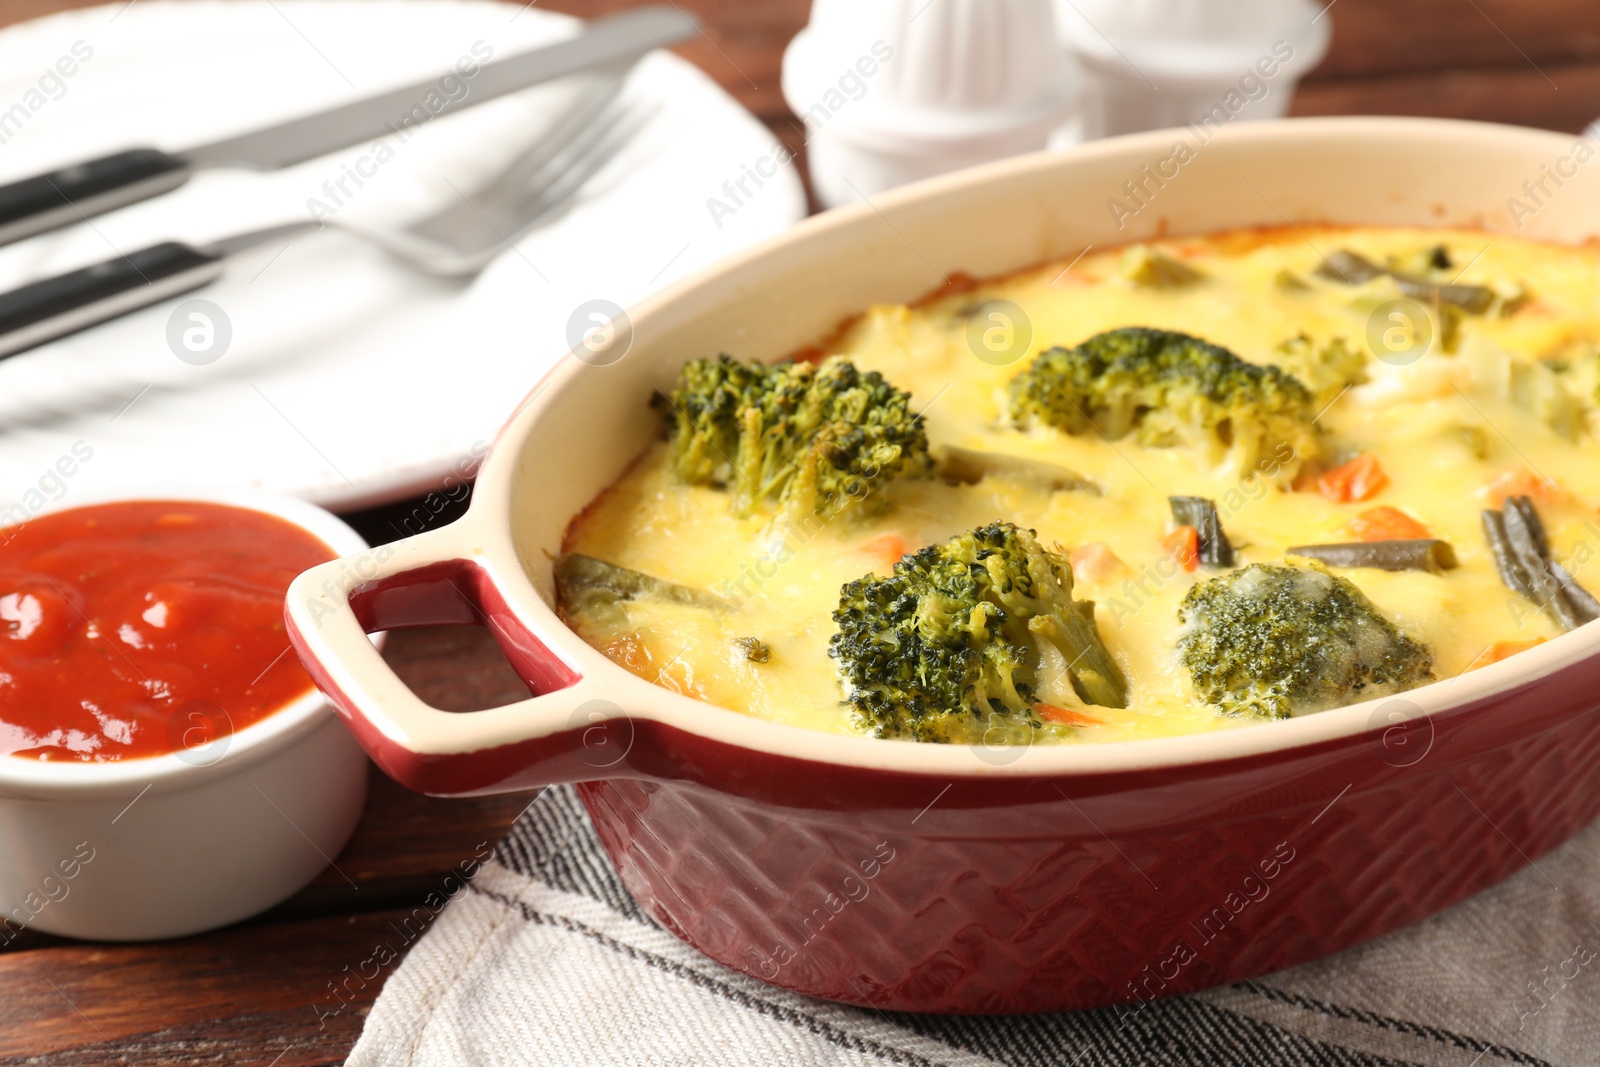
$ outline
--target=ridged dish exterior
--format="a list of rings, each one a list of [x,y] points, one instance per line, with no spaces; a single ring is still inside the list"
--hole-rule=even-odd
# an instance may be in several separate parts
[[[760,778],[794,805],[755,801],[695,785],[637,780],[594,781],[578,787],[603,842],[631,894],[659,923],[722,964],[805,994],[889,1011],[1009,1013],[1086,1009],[1205,989],[1319,958],[1424,918],[1496,883],[1565,841],[1600,813],[1600,716],[1579,671],[1534,690],[1425,721],[1274,759],[1146,773],[1129,789],[1116,779],[1021,780],[998,789],[929,780],[901,782],[887,809],[826,810],[805,805],[812,769],[799,760],[760,767]],[[911,815],[901,801],[924,794],[931,807]]]

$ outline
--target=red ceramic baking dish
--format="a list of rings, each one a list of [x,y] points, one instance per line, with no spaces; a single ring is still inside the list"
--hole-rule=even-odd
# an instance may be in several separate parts
[[[1314,959],[1416,921],[1497,882],[1562,842],[1600,813],[1600,626],[1591,625],[1500,663],[1381,702],[1201,736],[1095,745],[984,749],[836,736],[781,726],[689,699],[636,678],[578,640],[553,613],[551,564],[567,524],[660,430],[646,404],[688,358],[721,352],[772,360],[814,341],[869,303],[911,301],[958,271],[981,277],[1150,236],[1301,222],[1462,225],[1575,242],[1600,225],[1600,172],[1569,136],[1487,125],[1404,119],[1336,119],[1239,125],[1205,142],[1191,129],[1145,134],[961,172],[816,218],[635,308],[605,360],[568,358],[520,405],[484,461],[469,514],[455,524],[308,571],[291,588],[287,611],[295,648],[369,753],[394,778],[428,794],[469,795],[574,781],[623,880],[644,909],[680,937],[722,963],[801,993],[888,1010],[1001,1013],[1086,1008],[1190,991]],[[457,714],[429,708],[397,681],[364,634],[405,625],[487,624],[536,696],[499,709]],[[1131,205],[1127,182],[1144,189],[1137,213],[1110,211],[1111,197]]]

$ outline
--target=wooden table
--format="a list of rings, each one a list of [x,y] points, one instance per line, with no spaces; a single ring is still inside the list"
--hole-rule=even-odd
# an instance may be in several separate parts
[[[244,925],[183,941],[148,945],[82,944],[25,931],[0,954],[0,1063],[258,1064],[294,1067],[342,1062],[383,979],[368,981],[354,1001],[332,1015],[331,984],[385,940],[400,948],[390,922],[442,886],[446,873],[501,836],[529,799],[517,796],[462,801],[421,798],[374,774],[364,821],[332,870],[282,906]],[[1600,115],[1600,6],[1586,0],[1334,0],[1332,50],[1294,99],[1294,115],[1408,114],[1491,120],[1575,132]],[[804,129],[784,104],[778,87],[782,47],[806,19],[808,0],[678,0],[704,20],[705,34],[681,49],[803,156]],[[384,655],[425,700],[452,711],[485,708],[519,699],[527,692],[483,631],[467,628],[434,628],[395,633]],[[348,516],[374,542],[390,540],[414,502]],[[4,0],[0,25],[97,0]],[[636,0],[552,0],[542,6],[588,16],[634,6]]]

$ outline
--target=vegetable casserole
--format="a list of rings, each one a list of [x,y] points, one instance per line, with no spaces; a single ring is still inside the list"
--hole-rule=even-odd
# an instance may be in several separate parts
[[[818,347],[769,367],[714,353],[689,353],[675,387],[657,397],[666,434],[570,525],[557,566],[559,610],[583,639],[635,674],[691,696],[771,720],[828,731],[971,744],[1128,740],[1228,728],[1388,696],[1498,660],[1599,617],[1600,465],[1592,461],[1600,371],[1597,250],[1451,230],[1306,227],[1232,232],[1105,250],[981,283],[958,278],[915,306],[875,306]]]

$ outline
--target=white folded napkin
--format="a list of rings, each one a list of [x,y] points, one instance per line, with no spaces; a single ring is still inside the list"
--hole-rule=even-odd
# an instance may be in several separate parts
[[[476,878],[461,890],[389,979],[348,1062],[353,1067],[462,1067],[466,1065],[952,1065],[1235,1065],[1246,1064],[1578,1067],[1600,1062],[1600,823],[1500,885],[1439,916],[1337,956],[1249,982],[1131,1008],[1004,1018],[891,1015],[818,1001],[764,984],[709,960],[649,920],[623,889],[571,787],[557,787],[535,800]]]

